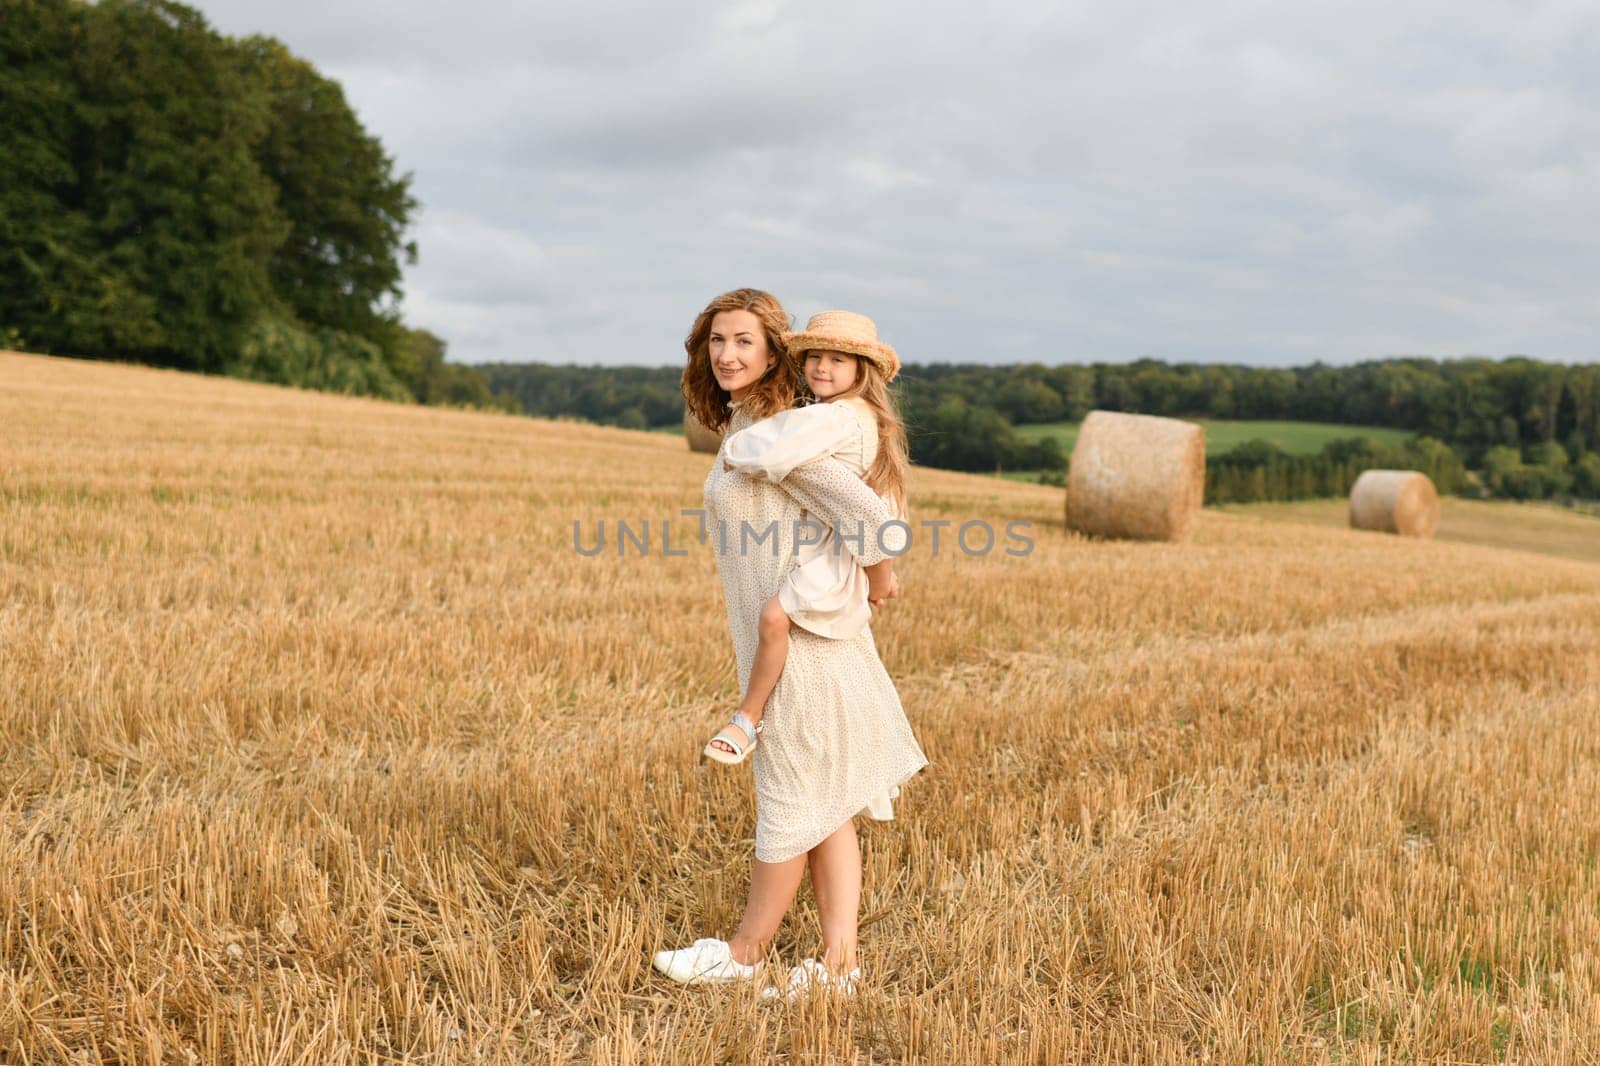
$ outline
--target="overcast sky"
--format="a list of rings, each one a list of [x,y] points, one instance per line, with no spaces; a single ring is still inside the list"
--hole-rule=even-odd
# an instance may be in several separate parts
[[[452,360],[666,365],[683,362],[682,336],[709,298],[740,285],[770,289],[796,319],[836,306],[870,314],[905,361],[1078,362],[1155,358],[1287,365],[1399,355],[1526,354],[1564,362],[1600,359],[1600,5],[1592,0],[1526,5],[1458,0],[1447,2],[976,4],[794,2],[521,4],[495,0],[203,0],[198,5],[222,33],[270,33],[342,84],[362,120],[414,180],[420,260],[406,272],[405,318],[448,339]]]

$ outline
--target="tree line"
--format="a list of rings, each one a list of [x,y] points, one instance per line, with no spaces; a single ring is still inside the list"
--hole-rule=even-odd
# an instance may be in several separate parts
[[[1516,357],[1501,360],[1400,358],[1337,366],[1317,364],[1289,369],[1210,364],[1169,364],[1148,358],[1133,363],[1053,366],[916,365],[902,371],[907,402],[931,403],[946,395],[959,395],[972,404],[994,408],[1013,423],[1076,421],[1093,408],[1189,418],[1306,421],[1401,428],[1451,443],[1475,467],[1494,446],[1526,449],[1559,442],[1572,458],[1600,448],[1600,364],[1572,366]]]
[[[8,0],[0,20],[0,142],[5,146],[0,203],[0,344],[40,352],[130,361],[406,400],[504,406],[475,369],[444,362],[444,341],[404,325],[399,310],[402,270],[418,253],[405,234],[417,201],[380,142],[362,127],[339,86],[271,37],[230,38],[216,33],[197,10],[169,0]]]
[[[680,385],[682,366],[646,367],[636,366],[594,367],[532,363],[488,363],[476,365],[493,391],[513,397],[527,415],[546,418],[574,417],[595,423],[633,429],[678,428],[682,423],[686,407]]]
[[[1347,496],[1360,474],[1367,469],[1414,469],[1427,475],[1441,494],[1455,494],[1468,486],[1468,474],[1460,458],[1450,446],[1430,437],[1416,437],[1400,446],[1382,446],[1364,437],[1330,440],[1314,455],[1290,455],[1265,440],[1249,441],[1207,461],[1205,500],[1212,503],[1279,501]]]
[[[1336,367],[1323,364],[1286,368],[1161,363],[1155,360],[1083,366],[914,366],[903,371],[902,402],[925,442],[924,452],[958,450],[959,469],[1016,468],[1033,458],[1018,437],[992,425],[974,440],[962,440],[958,427],[975,421],[950,399],[996,411],[1006,423],[1077,421],[1092,408],[1185,418],[1305,421],[1408,429],[1417,435],[1402,449],[1383,449],[1359,437],[1331,442],[1316,456],[1289,456],[1266,441],[1251,441],[1208,461],[1208,498],[1216,502],[1301,499],[1344,495],[1363,468],[1395,466],[1427,472],[1442,492],[1471,491],[1519,499],[1562,497],[1600,498],[1600,365],[1562,365],[1517,357],[1500,360],[1399,358]]]
[[[1344,495],[1359,470],[1386,464],[1424,470],[1444,492],[1480,490],[1515,498],[1600,497],[1600,364],[1571,366],[1515,357],[1501,360],[1401,358],[1348,365],[1269,368],[1213,364],[1171,364],[1149,359],[1127,364],[1065,365],[907,364],[893,388],[906,421],[913,460],[924,465],[968,471],[1034,470],[1059,483],[1069,460],[1057,439],[1027,440],[1014,430],[1018,424],[1078,421],[1092,408],[1188,418],[1304,421],[1410,429],[1417,437],[1402,449],[1383,449],[1358,436],[1330,442],[1317,456],[1290,456],[1266,441],[1251,441],[1209,461],[1208,498],[1215,500],[1290,499]],[[683,415],[678,367],[600,367],[500,364],[482,367],[493,388],[516,396],[528,413],[548,417],[572,416],[633,429],[676,427]]]

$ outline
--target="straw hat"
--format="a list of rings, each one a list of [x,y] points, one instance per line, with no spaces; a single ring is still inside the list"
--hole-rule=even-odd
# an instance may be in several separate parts
[[[886,380],[893,380],[898,373],[900,362],[893,348],[878,341],[876,324],[869,317],[853,312],[834,310],[811,315],[804,330],[786,335],[787,346],[791,357],[800,362],[808,350],[836,350],[870,359],[883,373]]]

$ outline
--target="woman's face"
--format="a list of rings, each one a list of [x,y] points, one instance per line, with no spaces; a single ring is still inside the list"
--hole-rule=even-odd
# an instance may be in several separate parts
[[[761,378],[773,361],[764,331],[755,313],[743,310],[720,311],[712,319],[708,348],[711,366],[718,385],[727,391],[733,400],[742,400],[751,386]]]
[[[814,395],[821,399],[827,399],[844,391],[854,385],[858,374],[858,357],[853,354],[831,350],[811,350],[806,353],[804,363],[804,376]]]

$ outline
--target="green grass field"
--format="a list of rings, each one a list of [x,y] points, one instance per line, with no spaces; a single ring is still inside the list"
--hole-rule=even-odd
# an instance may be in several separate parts
[[[1207,455],[1217,455],[1249,440],[1266,439],[1291,454],[1316,454],[1328,441],[1340,438],[1366,437],[1381,445],[1400,445],[1412,436],[1411,431],[1391,428],[1288,421],[1240,421],[1195,419],[1206,430]],[[1017,425],[1018,435],[1030,440],[1055,435],[1070,455],[1080,422],[1055,422]]]

